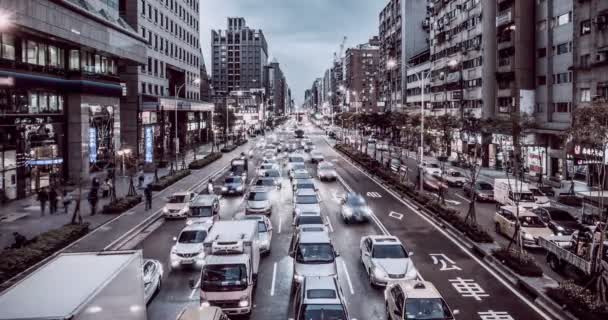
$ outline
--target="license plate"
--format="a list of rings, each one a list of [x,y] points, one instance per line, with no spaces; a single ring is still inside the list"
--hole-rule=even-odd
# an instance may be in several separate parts
[[[185,259],[184,261],[183,259],[181,263],[184,264],[193,264],[194,260],[193,262],[193,259]]]

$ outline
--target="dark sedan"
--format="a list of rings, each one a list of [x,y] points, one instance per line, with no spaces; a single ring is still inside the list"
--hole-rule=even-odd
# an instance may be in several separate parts
[[[466,196],[470,197],[474,189],[476,196],[476,200],[481,202],[485,201],[490,202],[494,202],[494,190],[493,186],[489,183],[481,181],[477,181],[473,187],[473,189],[470,182],[466,182],[463,187],[463,191]]]
[[[244,183],[244,179],[240,176],[231,176],[226,178],[224,181],[224,184],[221,189],[223,194],[236,194],[243,195],[244,193],[245,188]]]
[[[552,207],[540,207],[530,210],[541,218],[541,220],[547,224],[548,228],[552,230],[555,235],[570,235],[581,228],[582,226],[577,219],[568,212],[564,210],[558,208]]]

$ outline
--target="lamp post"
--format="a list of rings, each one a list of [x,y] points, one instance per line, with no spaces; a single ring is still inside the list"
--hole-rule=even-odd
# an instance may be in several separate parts
[[[181,90],[185,87],[186,83],[181,84],[183,85],[176,85],[175,88],[176,93],[175,96],[175,119],[174,130],[175,138],[174,136],[175,142],[175,162],[176,170],[178,165],[179,149],[178,128],[177,123],[178,125],[178,104],[179,94]],[[193,83],[197,85],[200,84],[200,80],[201,79],[197,78],[193,80]]]

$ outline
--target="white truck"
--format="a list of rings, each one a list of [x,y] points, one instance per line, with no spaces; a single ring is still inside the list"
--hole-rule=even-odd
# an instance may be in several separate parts
[[[60,254],[32,273],[0,294],[0,319],[76,320],[113,319],[142,320],[147,319],[144,291],[143,260],[141,251],[118,251],[114,252],[86,253],[68,253]]]
[[[519,206],[528,209],[532,209],[541,206],[549,205],[549,203],[542,203],[538,201],[530,189],[527,183],[513,179],[495,179],[494,184],[494,198],[497,208],[501,206],[516,206],[516,200],[519,199]]]
[[[584,232],[582,236],[578,236],[580,231],[571,236],[561,236],[539,237],[538,242],[539,246],[546,250],[547,254],[547,261],[550,267],[556,272],[561,271],[564,267],[569,266],[588,276],[591,275],[594,269],[592,258],[592,254],[595,254],[599,248],[599,232]],[[604,241],[602,257],[604,261],[608,261],[608,241]]]
[[[200,298],[201,306],[213,306],[220,307],[227,315],[250,315],[252,309],[254,292],[259,267],[260,253],[258,235],[258,222],[251,220],[241,220],[239,221],[218,221],[214,224],[204,242],[205,258],[200,280]]]

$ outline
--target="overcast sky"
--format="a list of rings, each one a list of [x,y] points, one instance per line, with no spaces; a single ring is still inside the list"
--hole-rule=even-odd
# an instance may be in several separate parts
[[[338,51],[343,36],[348,36],[347,47],[367,42],[370,37],[378,33],[378,14],[388,0],[200,0],[201,10],[201,40],[208,72],[211,73],[210,58],[210,29],[226,29],[226,17],[241,16],[245,18],[248,26],[254,29],[262,29],[268,42],[270,59],[276,58],[280,63],[297,105],[303,102],[304,91],[310,87],[315,78],[319,77],[331,64],[334,52]]]

